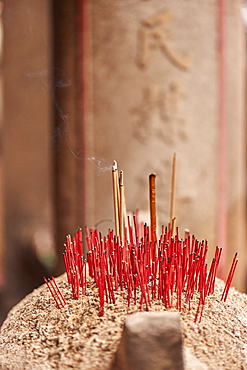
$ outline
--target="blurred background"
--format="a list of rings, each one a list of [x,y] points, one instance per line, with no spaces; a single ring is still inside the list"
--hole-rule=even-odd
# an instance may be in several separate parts
[[[219,273],[224,279],[235,251],[239,251],[240,259],[233,285],[246,292],[246,53],[246,3],[239,0],[205,0],[201,1],[117,0],[8,0],[0,2],[0,58],[1,62],[0,91],[0,322],[4,319],[9,309],[31,291],[43,283],[43,276],[58,275],[63,272],[62,253],[66,234],[75,232],[78,226],[97,227],[104,232],[114,227],[111,176],[112,161],[117,159],[120,169],[124,169],[127,204],[128,211],[140,210],[140,217],[148,223],[148,174],[157,172],[157,209],[159,225],[169,223],[171,168],[173,153],[177,153],[177,172],[175,213],[178,225],[182,231],[187,227],[199,239],[208,239],[213,252],[215,245],[223,246],[224,251]]]

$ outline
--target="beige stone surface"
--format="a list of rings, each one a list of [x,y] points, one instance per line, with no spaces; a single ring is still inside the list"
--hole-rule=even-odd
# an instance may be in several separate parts
[[[192,355],[191,351],[187,348],[185,348],[184,351],[184,356],[185,368],[187,368],[191,370],[208,370],[208,366],[202,362],[197,359],[194,355]]]
[[[113,228],[113,209],[110,172],[113,159],[118,161],[120,169],[124,169],[127,206],[128,210],[140,209],[144,213],[148,213],[148,174],[157,172],[157,209],[159,222],[165,224],[169,221],[169,205],[172,155],[176,151],[178,160],[177,169],[176,198],[175,212],[180,229],[188,228],[201,239],[208,239],[212,250],[218,242],[219,172],[218,166],[220,133],[218,128],[219,58],[218,42],[219,30],[217,2],[212,0],[197,2],[193,0],[183,1],[146,1],[128,0],[115,2],[111,0],[102,0],[91,3],[87,10],[88,31],[86,41],[88,45],[87,56],[88,68],[86,78],[89,97],[86,108],[85,131],[88,135],[88,146],[85,154],[87,174],[86,197],[85,216],[88,226],[99,225],[99,229]],[[237,270],[235,284],[242,290],[245,285],[245,186],[245,157],[244,104],[244,33],[240,11],[241,2],[227,0],[225,4],[226,76],[226,144],[227,218],[228,266],[235,251],[239,251],[242,257]]]
[[[122,370],[126,369],[133,370],[144,370],[148,369],[165,370],[184,370],[183,362],[182,339],[179,314],[174,312],[164,312],[146,313],[138,313],[128,316],[125,320],[123,332],[117,352],[112,366],[112,370]]]

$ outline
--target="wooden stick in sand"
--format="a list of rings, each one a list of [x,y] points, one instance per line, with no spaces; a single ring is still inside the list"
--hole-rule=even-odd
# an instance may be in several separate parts
[[[172,174],[171,189],[170,208],[170,221],[171,231],[171,235],[174,236],[176,225],[176,220],[174,217],[175,199],[175,193],[176,175],[176,154],[175,152],[173,156],[172,169]]]
[[[119,215],[119,205],[120,201],[119,190],[119,185],[118,170],[117,163],[114,159],[112,167],[112,175],[113,189],[113,193],[114,211],[115,231],[115,235],[118,236],[120,236],[120,232]]]
[[[123,172],[121,169],[120,173],[119,182],[120,198],[119,217],[119,224],[120,242],[122,246],[124,243],[124,226],[125,206],[126,208],[125,202],[124,187],[123,176]]]
[[[152,256],[154,255],[154,251],[155,245],[157,239],[156,232],[156,189],[155,184],[156,174],[150,174],[149,177],[149,190],[150,210],[150,222],[151,234],[152,248],[153,248],[152,252]]]

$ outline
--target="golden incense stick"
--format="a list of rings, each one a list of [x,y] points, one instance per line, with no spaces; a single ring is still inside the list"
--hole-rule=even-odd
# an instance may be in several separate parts
[[[124,243],[124,206],[125,202],[124,191],[123,172],[121,169],[120,173],[119,182],[120,198],[119,217],[119,224],[120,242],[122,246]]]
[[[172,173],[171,190],[170,207],[170,224],[172,228],[172,223],[174,218],[174,214],[175,200],[175,191],[176,173],[176,154],[175,152],[173,156],[172,169]]]
[[[114,159],[112,169],[113,193],[114,211],[115,229],[115,235],[118,236],[120,235],[119,228],[119,187],[118,172],[117,163]]]

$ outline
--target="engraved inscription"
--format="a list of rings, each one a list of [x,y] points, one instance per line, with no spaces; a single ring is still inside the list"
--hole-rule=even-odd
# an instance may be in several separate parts
[[[179,103],[182,98],[185,98],[185,94],[182,92],[182,88],[177,82],[171,82],[166,89],[159,88],[154,86],[150,87],[150,86],[143,88],[142,97],[139,103],[130,112],[136,116],[133,127],[133,135],[139,142],[145,144],[153,137],[155,137],[169,144],[173,144],[176,139],[185,140],[187,139],[187,132],[185,129],[185,119],[180,116],[179,107]]]
[[[190,55],[178,52],[172,48],[169,44],[171,37],[169,29],[169,24],[174,18],[171,11],[165,10],[160,12],[155,15],[150,17],[142,22],[138,31],[137,44],[137,53],[136,62],[137,66],[144,69],[150,66],[151,61],[151,57],[153,50],[158,49],[162,52],[171,63],[179,69],[186,70],[190,67],[191,63],[191,59]]]

